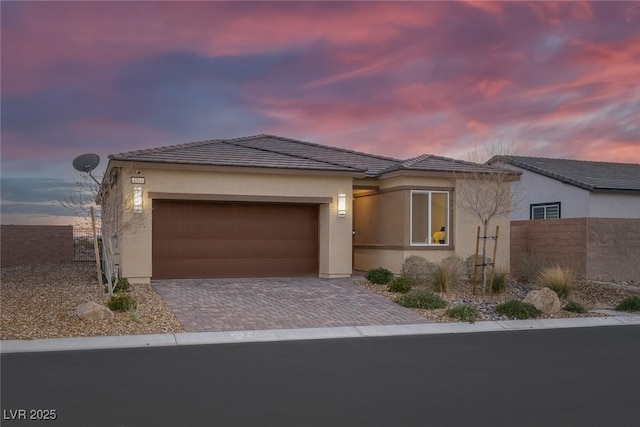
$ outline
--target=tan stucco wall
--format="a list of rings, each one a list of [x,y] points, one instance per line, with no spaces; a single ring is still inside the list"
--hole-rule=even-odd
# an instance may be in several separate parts
[[[119,243],[122,275],[133,282],[148,282],[152,276],[151,248],[152,244],[152,210],[153,202],[149,197],[149,193],[170,193],[184,195],[192,195],[195,199],[200,195],[259,196],[282,197],[318,197],[331,198],[332,202],[319,205],[319,272],[321,277],[338,277],[351,275],[352,269],[351,261],[352,229],[352,178],[348,176],[248,173],[200,170],[179,170],[142,167],[137,169],[140,173],[134,176],[145,177],[144,192],[144,219],[139,226],[122,234],[119,238]],[[347,217],[338,218],[336,199],[341,192],[347,195]],[[122,182],[129,182],[131,174],[121,176]],[[123,192],[131,191],[130,185]]]
[[[421,256],[436,264],[449,256],[457,255],[464,259],[475,253],[477,230],[480,221],[462,209],[460,202],[456,197],[456,182],[452,179],[436,177],[397,176],[392,178],[380,181],[379,193],[355,198],[354,203],[354,227],[355,231],[354,242],[354,269],[358,271],[366,271],[372,268],[384,267],[399,275],[402,263],[406,257],[413,255]],[[442,246],[411,246],[410,212],[411,208],[410,197],[411,189],[421,190],[450,191],[450,245]],[[498,249],[496,259],[498,268],[508,271],[510,264],[510,222],[507,214],[493,219],[489,225],[488,236],[495,235],[496,225],[499,225]],[[493,258],[493,239],[488,239],[487,255]]]

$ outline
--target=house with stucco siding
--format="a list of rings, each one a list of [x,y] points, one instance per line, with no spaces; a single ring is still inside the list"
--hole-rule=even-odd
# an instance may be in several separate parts
[[[329,278],[350,276],[354,270],[362,271],[383,266],[398,274],[404,258],[418,254],[435,263],[451,255],[468,256],[475,251],[477,222],[462,209],[455,195],[467,176],[489,173],[494,167],[429,155],[403,160],[270,135],[259,135],[243,138],[210,140],[110,155],[102,190],[103,200],[116,200],[118,222],[139,216],[138,226],[116,233],[119,273],[133,282],[148,282],[153,279],[175,278],[317,276]],[[504,232],[498,252],[498,265],[506,269],[509,265],[509,217],[496,220]],[[431,236],[443,227],[447,230],[441,243]],[[516,181],[520,174],[515,172],[509,175]]]
[[[640,280],[640,270],[637,263],[640,258],[640,164],[603,162],[518,156],[496,156],[487,163],[521,173],[521,180],[517,183],[520,205],[512,214],[511,233],[511,271],[518,273],[519,261],[534,253],[546,258],[548,263],[563,265],[574,268],[580,277],[599,280]]]

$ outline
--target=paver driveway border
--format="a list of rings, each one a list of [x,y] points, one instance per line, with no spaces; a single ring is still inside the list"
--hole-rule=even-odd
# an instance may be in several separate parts
[[[153,281],[152,285],[167,303],[187,332],[213,332],[358,326],[419,324],[432,322],[413,312],[354,284],[352,278],[328,279],[313,277],[289,278],[194,279],[164,280]]]

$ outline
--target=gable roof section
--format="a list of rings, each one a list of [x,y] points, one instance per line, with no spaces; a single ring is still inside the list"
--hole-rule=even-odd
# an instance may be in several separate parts
[[[494,167],[425,154],[405,161],[397,159],[270,135],[261,134],[247,137],[231,139],[217,139],[114,154],[109,156],[110,160],[179,164],[243,167],[255,167],[342,172],[349,172],[366,177],[376,177],[389,172],[408,170],[427,172],[490,172]]]
[[[345,164],[333,163],[306,157],[298,156],[259,147],[254,147],[238,144],[233,140],[211,140],[175,145],[110,155],[109,158],[115,160],[162,163],[225,166],[277,168],[328,171],[351,172],[362,174],[365,170]]]
[[[406,160],[385,171],[390,172],[398,170],[407,170],[452,173],[488,173],[496,171],[505,172],[505,169],[498,169],[494,167],[482,164],[478,164],[470,162],[444,157],[428,154],[425,154]],[[521,174],[518,172],[507,170],[507,173],[516,177]]]
[[[499,161],[551,178],[593,192],[605,192],[640,193],[640,164],[633,164],[562,159],[518,156],[496,156],[487,163],[492,164]]]

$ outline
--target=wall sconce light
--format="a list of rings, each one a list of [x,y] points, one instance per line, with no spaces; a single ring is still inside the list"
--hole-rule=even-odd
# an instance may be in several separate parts
[[[133,212],[136,213],[142,213],[143,211],[143,192],[142,187],[134,187],[133,190]]]
[[[338,194],[337,199],[337,216],[340,217],[346,217],[346,194]]]

